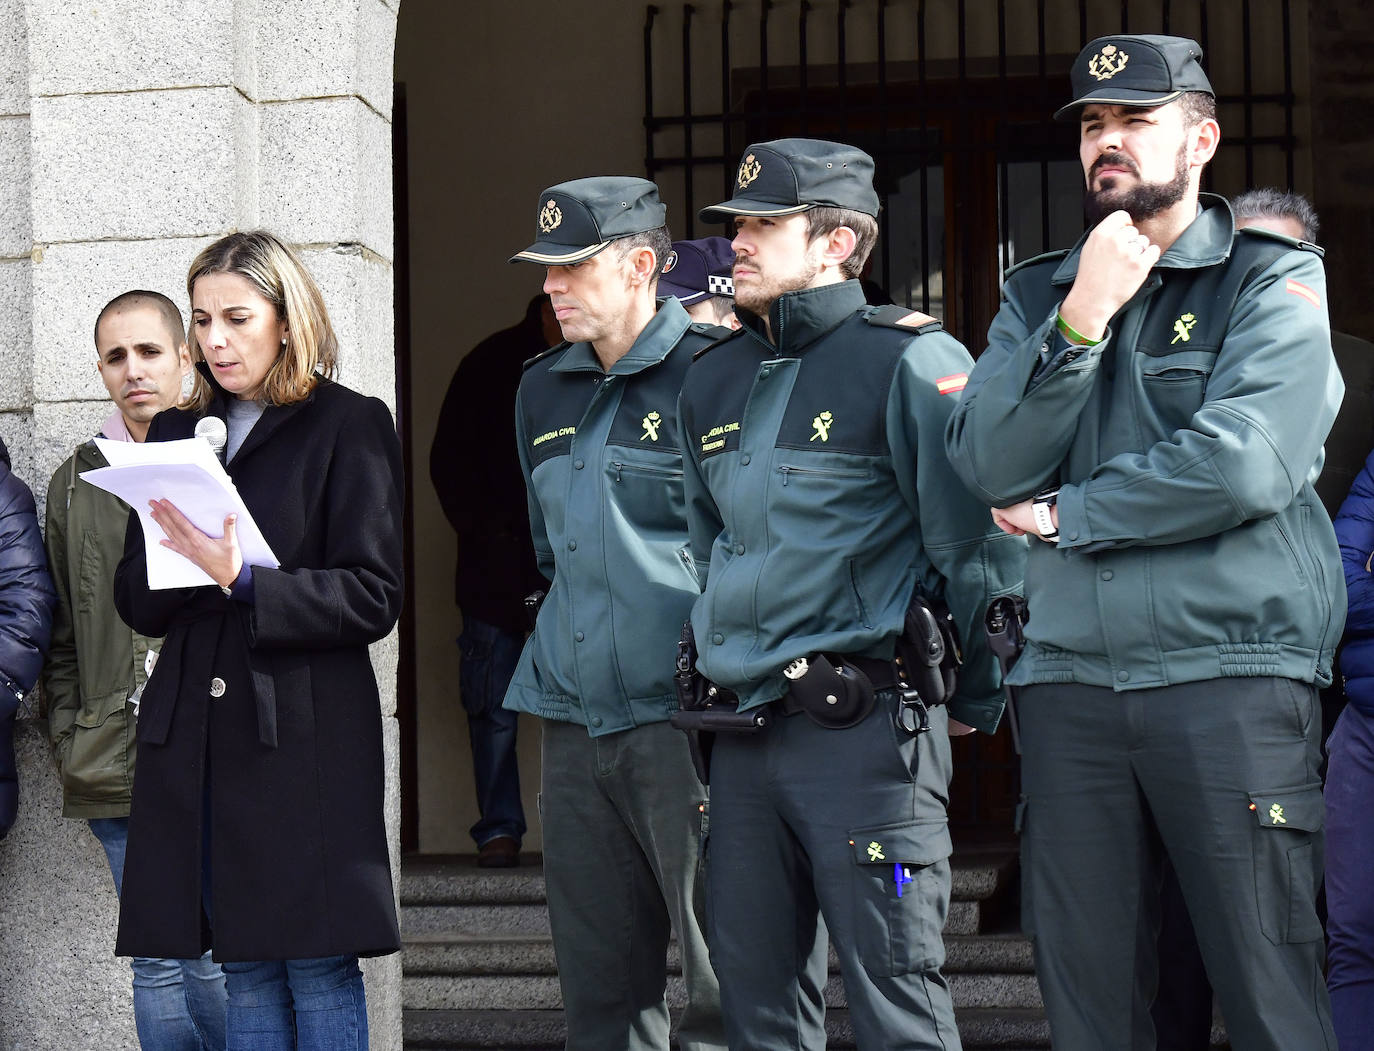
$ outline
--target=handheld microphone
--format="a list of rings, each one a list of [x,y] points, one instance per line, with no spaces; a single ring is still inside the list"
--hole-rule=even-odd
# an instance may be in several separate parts
[[[218,459],[223,463],[225,447],[227,442],[227,429],[224,421],[214,416],[206,416],[197,422],[194,432],[195,436],[205,439]]]

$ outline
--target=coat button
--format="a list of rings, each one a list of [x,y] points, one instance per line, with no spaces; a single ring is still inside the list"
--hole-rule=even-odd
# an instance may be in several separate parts
[[[741,458],[740,462],[743,467],[749,465],[751,457],[747,454],[744,454]]]
[[[574,468],[578,470],[583,469],[585,465],[583,459],[576,459],[573,464]]]
[[[577,541],[574,539],[570,539],[567,544],[568,551],[575,551],[577,548]]]
[[[1101,579],[1105,581],[1109,581],[1113,579],[1114,575],[1112,570],[1108,569],[1109,570],[1104,570],[1101,574]]]
[[[575,642],[584,642],[585,636],[582,631],[577,631],[574,635]]]
[[[717,645],[723,644],[725,640],[723,634],[719,633],[715,633],[712,637],[712,642]]]
[[[741,543],[735,544],[735,553],[738,555],[743,555],[745,552],[745,545]]]
[[[1124,683],[1129,680],[1130,676],[1129,672],[1125,670],[1122,670],[1117,673],[1117,680]]]
[[[598,716],[594,716],[591,721],[593,727],[600,727],[603,722],[602,718]]]
[[[226,691],[226,685],[223,679],[219,677],[215,677],[211,679],[210,688],[210,695],[214,698],[219,698],[223,696]]]

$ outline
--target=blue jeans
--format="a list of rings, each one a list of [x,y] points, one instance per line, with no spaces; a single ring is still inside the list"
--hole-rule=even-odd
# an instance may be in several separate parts
[[[1374,719],[1347,703],[1328,742],[1329,761],[1325,791],[1326,811],[1326,885],[1328,912],[1328,984],[1336,1033],[1341,1049],[1366,1047],[1374,1030],[1374,896],[1370,893],[1369,876],[1374,869],[1374,824],[1369,805],[1374,798]]]
[[[523,646],[523,640],[486,622],[464,616],[464,631],[457,640],[462,655],[460,683],[462,701],[468,720],[480,819],[469,831],[478,847],[497,837],[507,836],[519,843],[527,829],[521,801],[516,746],[518,714],[501,706]]]
[[[221,1051],[226,1045],[226,1000],[224,974],[208,952],[198,959],[182,960],[134,957],[132,961],[134,1014],[137,1033],[142,1051]],[[128,818],[89,819],[89,826],[104,849],[110,866],[117,893],[121,891],[128,832]]]
[[[364,984],[356,955],[315,959],[251,962],[227,962],[223,965],[228,985],[228,1051],[367,1051],[368,1029]]]

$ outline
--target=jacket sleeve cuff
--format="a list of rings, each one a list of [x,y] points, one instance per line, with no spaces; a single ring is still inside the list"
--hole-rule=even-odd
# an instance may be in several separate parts
[[[1081,485],[1073,484],[1061,486],[1056,499],[1056,508],[1058,515],[1059,546],[1063,548],[1073,548],[1082,547],[1092,543],[1093,539],[1084,504],[1084,490]]]
[[[1099,359],[1112,338],[1112,329],[1108,328],[1099,342],[1089,345],[1072,343],[1059,329],[1056,325],[1059,308],[1057,303],[1039,330],[1040,344],[1040,361],[1032,374],[1029,386],[1033,388],[1067,366],[1079,362],[1094,362]]]
[[[239,575],[230,586],[230,597],[235,601],[251,605],[254,601],[254,586],[252,568],[246,561],[242,566]]]

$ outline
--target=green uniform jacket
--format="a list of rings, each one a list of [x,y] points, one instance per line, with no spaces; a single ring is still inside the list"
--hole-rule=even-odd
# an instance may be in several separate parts
[[[113,597],[113,575],[123,553],[130,508],[116,497],[80,479],[79,473],[108,465],[93,441],[81,445],[54,473],[47,491],[45,542],[58,602],[53,624],[53,641],[41,680],[51,739],[63,786],[64,816],[78,818],[124,817],[129,814],[135,763],[135,724],[128,698],[146,681],[145,660],[149,649],[157,650],[162,640],[146,638],[129,628],[116,613]]]
[[[769,342],[760,319],[745,317],[745,328],[700,356],[689,371],[679,404],[692,549],[705,588],[692,613],[702,674],[738,693],[744,710],[774,701],[787,689],[781,670],[793,659],[820,651],[889,659],[917,581],[948,601],[962,636],[965,660],[951,716],[991,733],[1001,714],[1000,675],[981,628],[986,607],[993,597],[1021,589],[1025,542],[996,531],[986,506],[975,501],[948,467],[941,437],[972,361],[964,348],[932,323],[922,334],[900,324],[876,324],[857,281],[783,294],[773,307],[771,323],[780,343]]]
[[[516,402],[517,442],[526,485],[533,542],[539,568],[552,583],[506,694],[504,707],[586,726],[593,737],[667,720],[677,706],[672,680],[677,640],[699,587],[687,546],[681,458],[675,423],[678,392],[692,355],[721,331],[693,324],[679,302],[669,298],[610,372],[604,372],[590,343],[564,344],[528,363]]]
[[[1092,348],[1066,348],[1054,329],[1058,306],[1075,280],[1080,250],[1030,261],[1009,273],[988,342],[948,428],[950,460],[982,501],[1004,507],[1059,483],[1059,545],[1032,541],[1026,583],[1030,612],[1027,647],[1009,680],[1014,683],[1073,682],[1129,690],[1228,676],[1277,676],[1327,684],[1346,609],[1341,564],[1332,528],[1310,482],[1344,389],[1332,358],[1321,255],[1290,240],[1249,230],[1236,234],[1227,202],[1208,196],[1200,215],[1159,260],[1137,295],[1113,318],[1106,340]]]

